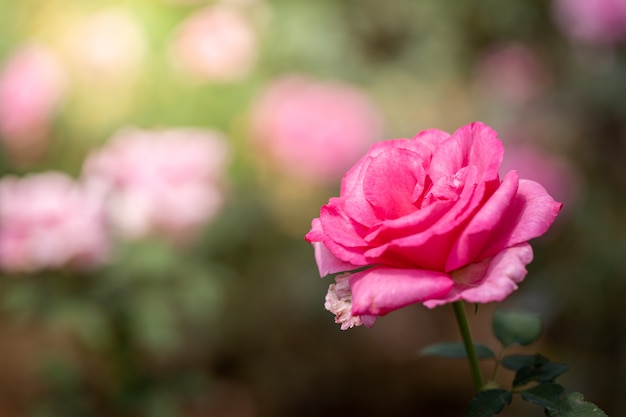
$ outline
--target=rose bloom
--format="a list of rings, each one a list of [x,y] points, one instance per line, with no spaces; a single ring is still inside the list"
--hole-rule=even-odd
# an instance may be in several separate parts
[[[555,0],[553,7],[554,16],[557,24],[565,34],[574,40],[592,44],[607,44],[616,42],[626,39],[626,0]]]
[[[29,44],[19,48],[10,55],[4,64],[0,76],[0,139],[10,155],[19,161],[29,162],[38,158],[44,151],[46,147],[49,128],[66,90],[66,76],[60,61],[53,52],[44,46],[36,44]]]
[[[498,172],[505,151],[494,130],[479,122],[462,127],[451,135],[436,129],[423,131],[412,138],[378,142],[343,176],[340,195],[321,208],[320,216],[314,220],[306,239],[314,245],[320,276],[348,272],[349,292],[345,287],[345,273],[330,289],[326,305],[343,329],[364,323],[371,326],[375,318],[410,304],[421,303],[430,308],[459,300],[475,303],[500,302],[516,289],[527,273],[525,266],[532,260],[533,254],[528,240],[545,234],[561,208],[539,183],[518,178],[517,171],[510,171],[501,179]],[[346,315],[346,303],[352,307]]]
[[[105,147],[92,153],[85,162],[83,172],[86,181],[106,194],[112,223],[123,236],[133,239],[155,234],[176,239],[185,239],[187,235],[213,217],[221,205],[223,197],[218,187],[223,171],[229,148],[223,136],[214,131],[187,128],[156,130],[125,129],[116,134]]]
[[[93,267],[107,260],[109,245],[100,200],[81,185],[65,174],[57,172],[38,173],[21,178],[10,176],[0,179],[0,269],[11,273],[30,272],[47,268],[76,267]]]
[[[252,135],[259,145],[266,150],[285,172],[320,183],[338,180],[341,176],[363,153],[368,147],[378,139],[382,130],[382,118],[378,110],[370,98],[358,88],[345,83],[335,82],[316,82],[303,76],[288,76],[270,84],[258,99],[252,110]]]
[[[247,76],[256,60],[257,52],[257,37],[250,22],[243,13],[234,8],[223,6],[210,6],[195,13],[181,24],[174,33],[170,51],[170,56],[173,64],[185,73],[201,80],[210,81],[235,81]]]

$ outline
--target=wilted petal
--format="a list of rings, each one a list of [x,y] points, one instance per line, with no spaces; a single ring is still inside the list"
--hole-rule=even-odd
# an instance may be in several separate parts
[[[376,320],[376,316],[365,315],[363,316],[353,315],[352,310],[352,295],[349,283],[350,274],[343,274],[336,277],[336,283],[330,285],[325,301],[325,308],[335,315],[335,323],[341,324],[341,330],[346,330],[355,326],[359,326],[363,324],[371,328]]]

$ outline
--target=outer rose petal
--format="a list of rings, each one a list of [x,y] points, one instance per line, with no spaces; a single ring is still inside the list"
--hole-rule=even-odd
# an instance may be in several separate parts
[[[412,269],[401,269],[382,267],[375,267],[353,274],[350,278],[350,285],[352,292],[352,314],[356,316],[370,315],[379,316],[384,315],[392,311],[408,305],[443,296],[453,287],[454,283],[449,275],[436,271]]]
[[[531,246],[526,242],[513,247],[505,249],[492,258],[489,258],[453,272],[454,287],[444,298],[428,300],[423,303],[426,307],[430,308],[457,301],[461,299],[473,303],[485,303],[502,301],[518,288],[517,284],[523,280],[527,273],[525,266],[533,260],[533,254]]]
[[[495,192],[472,218],[469,223],[457,239],[451,251],[446,264],[446,271],[456,270],[478,260],[477,256],[483,251],[488,243],[489,238],[493,236],[493,230],[496,229],[501,222],[506,221],[505,215],[518,190],[519,180],[516,171],[512,171],[507,174],[498,188]]]
[[[321,277],[325,277],[326,275],[353,270],[359,267],[341,260],[331,253],[325,245],[321,242],[312,242],[315,253],[315,257],[319,272]]]
[[[533,181],[517,179],[517,174],[514,170],[507,174],[499,188],[472,219],[455,245],[446,266],[446,270],[453,270],[474,261],[491,257],[500,252],[502,248],[514,246],[544,234],[549,228],[561,208],[562,204],[555,201],[542,186]]]
[[[514,246],[545,234],[551,226],[562,207],[561,203],[555,201],[539,183],[533,181],[520,179],[517,193],[506,211],[502,215],[502,220],[494,229],[487,245],[479,256],[482,259],[496,255],[502,248]]]
[[[318,242],[323,240],[324,236],[322,226],[319,218],[312,219],[312,225],[311,229],[305,236],[305,240],[309,242]]]

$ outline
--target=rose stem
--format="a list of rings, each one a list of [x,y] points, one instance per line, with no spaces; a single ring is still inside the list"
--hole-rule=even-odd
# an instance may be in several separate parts
[[[462,301],[457,301],[453,303],[454,311],[467,355],[475,387],[477,391],[482,391],[483,383],[477,356],[472,338],[470,329],[464,305]]]

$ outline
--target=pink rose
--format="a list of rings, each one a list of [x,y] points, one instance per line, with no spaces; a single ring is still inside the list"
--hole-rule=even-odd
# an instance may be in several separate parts
[[[476,67],[476,77],[479,91],[487,93],[497,99],[510,103],[520,105],[526,104],[540,96],[545,90],[550,78],[546,64],[537,52],[530,47],[521,43],[502,43],[490,46],[481,56]]]
[[[500,170],[501,174],[513,169],[517,170],[520,175],[524,177],[541,183],[548,192],[560,201],[564,203],[566,208],[576,201],[581,191],[582,180],[572,163],[565,158],[547,153],[535,145],[529,143],[524,144],[515,144],[508,146]]]
[[[347,83],[333,82],[317,82],[302,76],[287,76],[271,83],[256,102],[253,111],[253,136],[284,172],[321,183],[336,181],[354,163],[371,144],[378,140],[382,129],[382,118],[378,109],[365,92]]]
[[[526,276],[525,266],[533,259],[532,249],[527,241],[546,233],[561,208],[539,183],[518,178],[516,171],[510,171],[501,180],[498,174],[504,151],[495,131],[483,124],[477,122],[462,127],[453,134],[434,129],[423,131],[412,139],[397,139],[377,143],[343,177],[339,197],[333,198],[321,210],[319,218],[314,219],[306,239],[314,245],[318,267],[322,276],[342,272],[351,272],[349,279],[350,291],[337,293],[336,285],[330,300],[350,300],[352,317],[343,317],[354,324],[354,317],[360,317],[365,324],[372,324],[372,319],[413,303],[422,303],[429,308],[460,300],[478,304],[504,300]],[[341,303],[331,302],[326,304],[333,313],[340,314]]]
[[[10,155],[20,162],[31,162],[41,156],[47,146],[47,141],[50,125],[64,96],[66,88],[66,75],[60,61],[53,52],[44,46],[35,44],[28,44],[15,51],[4,64],[0,74],[0,138]]]
[[[592,44],[604,44],[616,42],[626,39],[626,0],[554,0],[553,9],[556,22],[564,33],[574,40]]]
[[[10,176],[0,179],[0,269],[10,272],[29,272],[49,268],[59,268],[69,266],[89,267],[98,265],[106,260],[109,249],[109,242],[100,200],[92,193],[63,173],[55,172],[49,172],[20,178]]]
[[[256,60],[257,54],[257,36],[250,21],[242,12],[232,7],[216,5],[207,7],[193,14],[176,29],[171,46],[171,57],[173,64],[187,74],[205,81],[222,81],[226,82],[240,80],[249,74]]]
[[[208,130],[188,128],[179,128],[164,130],[125,129],[116,134],[105,147],[90,154],[84,164],[83,174],[87,182],[106,193],[108,213],[114,226],[123,236],[133,239],[155,234],[171,238],[175,240],[182,239],[215,216],[223,200],[220,185],[229,149],[225,138],[219,133]]]

